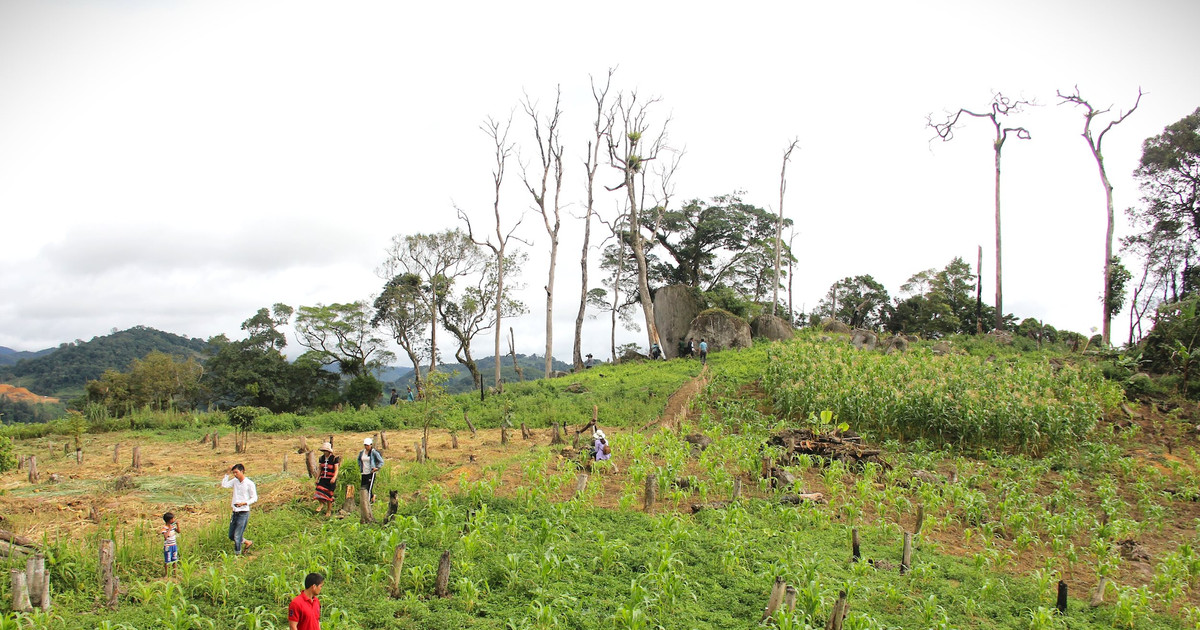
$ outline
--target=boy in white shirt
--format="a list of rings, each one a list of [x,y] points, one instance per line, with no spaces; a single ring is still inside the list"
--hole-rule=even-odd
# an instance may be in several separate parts
[[[245,476],[244,465],[239,463],[232,466],[221,482],[222,488],[233,488],[232,507],[232,512],[229,530],[229,539],[234,542],[235,553],[240,555],[244,549],[249,549],[253,544],[253,540],[244,539],[244,532],[248,521],[250,505],[258,500],[255,483]]]

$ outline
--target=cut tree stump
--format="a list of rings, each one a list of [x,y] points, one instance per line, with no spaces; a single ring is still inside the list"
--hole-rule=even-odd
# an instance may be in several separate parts
[[[113,451],[113,462],[114,464],[118,463],[119,456],[120,442],[114,444]]]
[[[132,466],[134,470],[140,472],[141,467],[140,446],[134,446],[132,452]]]
[[[652,474],[647,476],[645,484],[644,499],[644,511],[648,513],[652,512],[656,500],[657,490],[657,475]]]
[[[1056,606],[1059,613],[1064,615],[1067,613],[1068,597],[1068,587],[1064,580],[1058,580],[1058,586]]]
[[[392,489],[389,493],[389,500],[388,509],[384,520],[384,524],[390,524],[398,511],[398,491]]]
[[[761,618],[760,622],[772,617],[778,609],[783,600],[783,598],[786,588],[786,584],[781,576],[777,576],[772,586],[767,605]]]
[[[10,569],[11,589],[11,607],[13,611],[20,612],[30,612],[33,610],[28,591],[25,571],[18,569]]]
[[[100,581],[103,589],[105,605],[110,609],[116,608],[119,591],[119,580],[114,573],[115,547],[114,541],[106,539],[101,541],[99,551],[99,561]]]
[[[306,437],[302,435],[303,436],[299,436],[299,445],[297,449],[297,454],[304,454],[310,452],[307,442]]]
[[[559,426],[555,423],[551,421],[551,429],[552,433],[551,440],[551,445],[560,445],[566,443],[564,439]]]
[[[366,524],[375,523],[370,500],[370,490],[363,488],[359,493],[359,502],[360,522]]]
[[[1102,604],[1107,584],[1107,577],[1101,577],[1098,582],[1096,589],[1090,601],[1090,607],[1097,607]]]
[[[852,555],[852,562],[859,562],[861,558],[859,532],[857,528],[853,528],[851,533]]]
[[[401,590],[400,587],[402,575],[402,571],[406,553],[406,543],[400,543],[395,549],[392,564],[391,580],[389,586],[390,595],[394,598],[399,598]]]
[[[450,568],[451,564],[450,557],[451,551],[446,549],[441,556],[439,563],[435,585],[435,595],[440,598],[445,598],[449,596],[448,588]]]
[[[219,433],[214,431],[212,435],[211,446],[213,450],[217,449],[219,445]]]
[[[318,474],[318,458],[316,452],[310,450],[305,453],[306,466],[308,474],[310,478],[317,478]]]
[[[282,459],[282,473],[286,475],[288,472],[288,457],[287,453],[284,453]]]
[[[905,532],[904,537],[902,557],[900,567],[900,574],[903,575],[907,574],[911,567],[912,541],[912,534],[909,532]]]
[[[450,432],[451,446],[452,449],[458,449],[458,441],[457,434],[454,430]]]
[[[830,617],[825,627],[828,630],[842,630],[845,619],[849,612],[849,608],[846,591],[842,590],[839,595],[832,609]]]
[[[584,492],[586,488],[589,476],[585,473],[580,473],[577,478],[576,488],[573,497],[580,497]]]
[[[37,468],[36,456],[30,455],[28,459],[28,479],[29,483],[34,484],[38,483],[40,479]]]
[[[787,612],[790,614],[794,613],[795,609],[798,592],[796,588],[790,584],[786,586],[785,592],[784,605]]]
[[[472,435],[472,439],[476,437],[477,432],[475,427],[471,421],[467,412],[464,409],[464,420],[466,424]]]
[[[508,444],[509,440],[508,436],[507,427],[501,425],[501,444],[504,445]]]
[[[380,439],[380,446],[381,450],[388,450],[389,446],[388,440],[384,431],[380,431],[379,435]]]

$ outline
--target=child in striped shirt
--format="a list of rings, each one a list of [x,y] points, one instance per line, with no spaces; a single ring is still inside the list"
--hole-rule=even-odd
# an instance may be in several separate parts
[[[164,538],[164,578],[170,575],[172,569],[178,561],[178,550],[176,537],[179,531],[179,527],[174,515],[170,512],[163,514],[164,526],[160,527],[159,532]]]

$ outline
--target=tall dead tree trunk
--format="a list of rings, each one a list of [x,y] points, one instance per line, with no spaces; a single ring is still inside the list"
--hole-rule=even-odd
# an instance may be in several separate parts
[[[776,223],[774,272],[774,286],[771,310],[771,316],[776,315],[780,282],[781,262],[781,236],[784,218],[784,199],[786,188],[786,167],[793,151],[798,143],[798,139],[793,139],[784,154],[782,162],[780,189],[780,198],[778,215]],[[791,321],[790,315],[787,320]]]
[[[542,168],[540,186],[531,183],[526,173],[522,172],[524,185],[534,199],[536,209],[543,218],[543,223],[550,240],[550,256],[547,283],[544,288],[546,293],[546,332],[544,366],[544,377],[549,378],[553,369],[553,299],[559,237],[561,225],[560,198],[563,178],[562,147],[559,137],[558,125],[561,115],[561,87],[556,85],[556,99],[553,112],[546,120],[544,125],[539,119],[539,112],[527,93],[522,107],[533,123]],[[554,195],[552,212],[547,203],[548,181],[552,172],[554,176]]]
[[[598,89],[594,80],[591,82],[593,97],[596,104],[596,117],[593,124],[594,138],[588,145],[588,157],[585,161],[585,169],[587,173],[587,201],[584,220],[584,234],[581,257],[581,297],[575,325],[573,352],[573,365],[576,371],[584,369],[582,349],[582,328],[586,313],[588,290],[588,251],[589,247],[591,218],[594,212],[594,195],[595,177],[599,164],[599,154],[602,141],[611,128],[611,118],[605,117],[604,106],[614,69],[609,69],[606,83],[602,89]]]
[[[1001,165],[1002,149],[1011,131],[1019,139],[1031,139],[1029,131],[1022,127],[1004,127],[1001,120],[1010,115],[1018,113],[1025,107],[1035,105],[1033,101],[1021,99],[1011,99],[996,91],[986,113],[962,109],[947,116],[945,122],[934,123],[931,115],[927,117],[927,124],[942,141],[950,141],[953,137],[955,128],[963,114],[977,118],[987,118],[992,124],[996,134],[993,142],[994,158],[994,200],[995,222],[996,262],[995,316],[994,329],[1003,331],[1002,276],[1001,185]]]
[[[523,369],[518,362],[515,350],[515,336],[512,327],[510,327],[509,345],[510,349],[510,355],[512,359],[514,367],[514,371],[516,372],[518,378],[518,382],[524,382],[523,373]]]
[[[618,138],[611,130],[607,135],[610,161],[613,167],[622,173],[623,181],[609,190],[625,189],[628,197],[629,243],[638,267],[638,293],[645,321],[649,346],[660,342],[654,315],[654,308],[648,282],[648,266],[644,238],[641,231],[644,209],[636,189],[639,178],[643,176],[648,163],[656,159],[662,150],[666,149],[666,131],[669,120],[664,122],[657,138],[650,143],[644,136],[651,129],[648,119],[650,107],[659,101],[655,99],[639,103],[636,91],[619,95],[611,110],[611,118],[621,121],[622,136]]]
[[[500,121],[490,118],[480,127],[493,141],[495,152],[495,170],[493,170],[495,233],[496,242],[492,242],[491,235],[482,240],[476,238],[468,215],[460,208],[455,207],[459,218],[466,223],[469,238],[478,245],[487,247],[493,252],[496,262],[496,280],[494,305],[495,313],[494,346],[494,378],[497,391],[502,390],[501,364],[501,340],[504,300],[505,255],[507,247],[521,221],[517,221],[506,234],[503,230],[500,214],[500,194],[506,163],[512,152],[513,146],[507,139],[508,132],[511,126],[511,118],[502,126]]]
[[[1061,99],[1060,104],[1071,103],[1084,108],[1085,124],[1081,135],[1086,141],[1098,168],[1100,179],[1105,192],[1107,221],[1104,264],[1102,312],[1102,342],[1105,347],[1111,346],[1111,322],[1113,315],[1113,301],[1111,293],[1112,261],[1113,257],[1112,250],[1114,227],[1113,188],[1107,176],[1102,153],[1102,142],[1106,134],[1115,126],[1122,122],[1137,109],[1143,93],[1140,87],[1134,105],[1128,112],[1120,113],[1098,135],[1093,136],[1091,125],[1095,118],[1110,111],[1112,107],[1102,110],[1097,110],[1081,96],[1077,85],[1074,93],[1067,95],[1057,90],[1057,96]]]

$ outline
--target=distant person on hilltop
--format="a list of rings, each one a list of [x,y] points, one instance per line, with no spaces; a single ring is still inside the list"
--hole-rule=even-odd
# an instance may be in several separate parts
[[[650,350],[650,358],[653,360],[657,360],[662,356],[662,352],[660,347],[658,343],[652,343]]]
[[[397,404],[399,400],[399,395],[396,389],[392,387],[391,393],[389,404],[393,406]]]
[[[414,402],[415,400],[413,392],[411,386],[407,386],[406,400],[409,402]]]
[[[700,355],[702,365],[706,365],[706,361],[708,352],[708,345],[705,339],[702,338],[699,345]]]
[[[695,354],[695,343],[693,338],[688,338],[685,352],[685,356],[689,357],[693,357]]]

